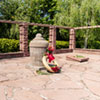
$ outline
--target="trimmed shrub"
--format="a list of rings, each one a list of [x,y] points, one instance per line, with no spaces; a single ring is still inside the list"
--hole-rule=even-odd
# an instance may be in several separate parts
[[[14,52],[19,51],[19,40],[11,39],[1,38],[0,41],[0,53]]]
[[[69,46],[69,42],[67,41],[56,41],[56,47],[57,49],[68,48]]]

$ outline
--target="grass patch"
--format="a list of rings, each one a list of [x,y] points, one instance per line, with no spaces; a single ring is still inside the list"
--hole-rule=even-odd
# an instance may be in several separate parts
[[[78,55],[74,56],[77,58],[84,58],[84,56]]]
[[[42,75],[51,75],[53,73],[47,72],[45,70],[45,72],[41,70],[37,70],[37,72],[36,70],[37,74]]]

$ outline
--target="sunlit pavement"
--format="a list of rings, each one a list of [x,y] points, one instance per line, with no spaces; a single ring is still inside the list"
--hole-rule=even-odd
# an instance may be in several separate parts
[[[80,54],[86,57],[89,57],[89,61],[88,62],[84,62],[82,63],[74,61],[68,61],[70,60],[66,59],[66,56],[72,54],[71,53],[59,54],[55,55],[56,59],[56,60],[62,68],[62,72],[58,74],[42,75],[34,75],[34,73],[26,67],[29,67],[27,66],[30,61],[30,58],[28,57],[17,58],[7,59],[0,59],[0,100],[100,100],[100,55]]]

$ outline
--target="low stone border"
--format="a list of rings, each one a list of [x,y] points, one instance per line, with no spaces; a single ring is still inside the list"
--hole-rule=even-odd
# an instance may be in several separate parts
[[[62,53],[66,53],[73,52],[73,50],[71,49],[56,49],[56,53],[55,51],[56,54]]]
[[[13,52],[9,53],[0,53],[0,59],[4,58],[8,58],[19,57],[23,57],[23,52]]]
[[[76,55],[70,55],[66,56],[67,59],[76,61],[80,62],[84,62],[89,60],[90,59],[85,57],[81,58],[77,58]]]
[[[83,49],[77,48],[73,50],[75,53],[81,53],[94,54],[100,54],[100,49]]]

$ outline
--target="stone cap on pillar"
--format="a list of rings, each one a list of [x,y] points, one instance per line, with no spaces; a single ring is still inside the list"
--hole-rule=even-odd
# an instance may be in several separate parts
[[[40,33],[38,33],[35,38],[31,41],[29,46],[34,48],[35,47],[40,48],[44,48],[48,46],[48,41],[45,40]]]

